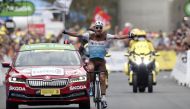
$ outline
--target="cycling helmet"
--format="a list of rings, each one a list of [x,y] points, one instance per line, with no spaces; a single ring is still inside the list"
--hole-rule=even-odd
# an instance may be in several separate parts
[[[95,22],[95,26],[99,26],[103,27],[104,25],[102,21],[98,20]]]
[[[137,36],[138,32],[139,34],[140,29],[136,28],[134,29],[132,29],[130,33],[130,36],[133,37]]]
[[[124,26],[127,27],[132,27],[132,24],[128,22],[126,22]]]
[[[146,36],[146,32],[144,30],[140,30],[137,35],[138,36],[144,36],[145,37]]]
[[[138,37],[139,36],[146,36],[146,32],[143,30],[141,30],[137,28],[133,29],[130,33],[130,36],[133,36],[131,37],[136,36]]]

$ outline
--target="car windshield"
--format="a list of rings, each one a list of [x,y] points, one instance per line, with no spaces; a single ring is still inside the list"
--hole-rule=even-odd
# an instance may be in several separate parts
[[[19,52],[19,53],[14,64],[16,66],[14,67],[31,66],[78,66],[82,63],[80,63],[80,58],[77,52],[78,51],[61,50],[52,50],[54,51],[46,50],[37,50],[33,51],[25,51]]]

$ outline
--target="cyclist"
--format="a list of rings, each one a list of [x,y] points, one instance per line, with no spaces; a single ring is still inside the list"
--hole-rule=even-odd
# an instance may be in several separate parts
[[[94,26],[87,31],[87,32],[82,35],[77,35],[77,34],[65,31],[62,32],[65,34],[67,34],[71,36],[78,37],[83,37],[88,40],[89,58],[90,58],[89,61],[88,67],[90,71],[91,72],[95,71],[93,70],[101,71],[100,78],[101,87],[102,97],[102,103],[104,108],[108,107],[107,106],[106,97],[106,77],[107,73],[106,68],[106,63],[104,58],[106,54],[106,46],[108,42],[109,39],[124,39],[128,37],[128,35],[113,35],[106,33],[108,32],[103,31],[104,26],[103,22],[98,20],[99,21],[96,21]],[[94,74],[90,73],[88,75],[92,83],[93,79]]]

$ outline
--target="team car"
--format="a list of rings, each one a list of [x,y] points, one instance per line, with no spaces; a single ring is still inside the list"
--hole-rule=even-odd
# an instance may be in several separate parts
[[[29,105],[33,106],[44,105],[62,105],[75,104],[79,104],[79,109],[90,109],[90,105],[89,88],[90,85],[87,79],[87,73],[84,68],[82,63],[81,58],[78,52],[73,45],[47,43],[45,43],[41,44],[23,45],[20,49],[12,63],[2,63],[3,67],[8,67],[9,69],[6,75],[5,83],[6,85],[6,97],[7,95],[6,104],[6,109],[18,109],[20,105]]]

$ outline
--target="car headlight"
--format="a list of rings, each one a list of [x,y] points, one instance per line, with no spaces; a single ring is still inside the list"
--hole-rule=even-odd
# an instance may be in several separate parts
[[[78,82],[83,82],[87,81],[87,76],[85,75],[86,76],[82,76],[75,78],[71,78],[70,81],[71,83]]]
[[[9,77],[9,79],[8,79],[10,83],[25,83],[27,81],[25,79],[14,77]]]

